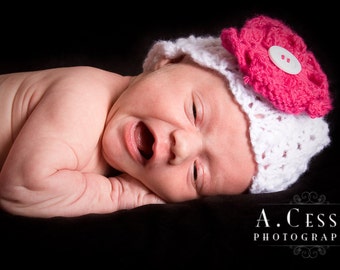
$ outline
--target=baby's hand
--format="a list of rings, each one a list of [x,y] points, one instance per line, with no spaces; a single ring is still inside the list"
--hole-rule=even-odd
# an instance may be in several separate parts
[[[140,181],[127,174],[123,174],[116,177],[109,178],[111,182],[114,189],[116,189],[115,196],[117,196],[115,199],[117,203],[117,210],[122,209],[129,209],[148,204],[161,204],[166,203],[162,199],[152,192],[142,184],[141,185]]]
[[[59,171],[54,174],[42,179],[34,178],[34,179],[22,177],[22,181],[4,181],[7,179],[20,179],[1,174],[0,183],[2,183],[0,190],[0,204],[3,209],[11,213],[25,216],[44,217],[51,217],[60,216],[71,217],[89,214],[106,214],[125,209],[129,209],[148,204],[162,204],[166,202],[153,193],[136,179],[128,175],[124,174],[117,177],[113,177],[107,178],[98,174],[88,173],[84,173],[68,170]]]

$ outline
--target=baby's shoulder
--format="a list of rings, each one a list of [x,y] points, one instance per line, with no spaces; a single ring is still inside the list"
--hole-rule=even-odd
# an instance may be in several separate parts
[[[75,66],[71,67],[67,67],[47,70],[45,76],[48,81],[48,89],[59,92],[74,93],[82,95],[95,96],[98,101],[102,95],[106,99],[111,97],[109,96],[118,96],[127,86],[128,82],[127,78],[119,74],[98,68],[89,66]]]

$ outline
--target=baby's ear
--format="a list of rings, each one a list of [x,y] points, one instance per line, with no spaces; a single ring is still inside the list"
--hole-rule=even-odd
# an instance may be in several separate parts
[[[172,59],[167,58],[163,57],[159,59],[158,60],[154,65],[152,70],[154,71],[157,70],[170,63],[172,63]]]
[[[166,65],[176,63],[182,62],[185,57],[186,56],[182,55],[176,58],[171,59],[169,58],[163,57],[159,59],[158,60],[154,65],[153,67],[153,71],[154,71],[161,68]]]

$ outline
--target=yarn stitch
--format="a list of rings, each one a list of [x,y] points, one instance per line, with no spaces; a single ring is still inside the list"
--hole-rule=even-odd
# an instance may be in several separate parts
[[[176,60],[187,54],[196,64],[217,72],[225,78],[231,92],[249,120],[249,136],[257,166],[257,170],[248,189],[252,193],[261,193],[281,191],[289,187],[307,170],[310,159],[330,143],[328,124],[323,117],[312,117],[305,113],[296,114],[283,112],[272,105],[249,84],[244,81],[245,76],[240,70],[240,66],[235,55],[223,47],[221,38],[212,36],[198,37],[192,35],[186,38],[179,38],[173,41],[167,41],[161,40],[156,42],[149,51],[143,63],[143,70],[149,72],[156,69],[157,64],[164,58]],[[275,95],[280,95],[280,90],[275,90],[276,86],[281,88],[281,84],[276,84],[275,72],[270,73],[259,70],[264,77],[264,81],[270,81],[272,99],[276,100]],[[250,48],[246,48],[244,44],[233,41],[234,51],[239,51],[236,46],[240,45],[244,51],[248,51],[257,54]],[[294,82],[305,87],[311,84]],[[325,87],[320,89],[326,91],[327,81],[322,83]],[[268,67],[269,59],[257,63],[266,63]],[[303,88],[302,93],[308,94],[308,89]],[[317,72],[322,78],[326,79],[323,73]],[[260,86],[261,76],[255,84]],[[294,107],[299,103],[292,100]],[[286,76],[281,74],[281,80]],[[251,29],[245,33],[252,33]],[[266,29],[270,33],[274,30]],[[305,79],[300,76],[295,78]],[[269,79],[271,75],[275,77]],[[254,40],[250,38],[245,40]],[[313,116],[319,114],[313,113]]]
[[[289,113],[297,114],[305,112],[313,118],[326,115],[332,108],[331,101],[328,90],[328,82],[325,74],[316,60],[312,52],[308,50],[302,38],[280,21],[266,16],[259,16],[247,21],[240,31],[233,27],[222,30],[221,37],[223,47],[236,56],[240,69],[244,75],[243,79],[245,83],[251,85],[256,92],[260,94],[274,105],[278,109],[284,112]],[[301,72],[295,75],[289,74],[285,72],[272,63],[268,54],[269,48],[275,45],[280,46],[286,49],[296,57],[302,66]]]

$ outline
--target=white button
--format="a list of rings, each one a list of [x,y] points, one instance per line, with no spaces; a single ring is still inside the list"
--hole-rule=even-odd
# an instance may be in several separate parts
[[[297,58],[290,52],[284,48],[279,46],[271,46],[268,51],[270,59],[271,59],[276,66],[285,72],[293,75],[297,74],[302,70],[301,65]]]

